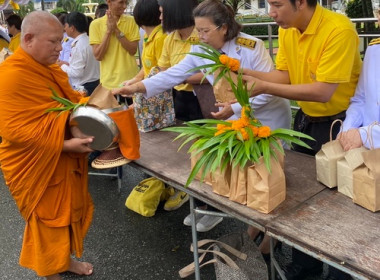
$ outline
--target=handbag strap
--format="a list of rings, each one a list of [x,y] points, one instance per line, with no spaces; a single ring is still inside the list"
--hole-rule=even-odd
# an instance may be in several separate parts
[[[218,240],[208,239],[204,239],[197,242],[198,248],[204,247],[203,246],[210,243],[217,244],[221,247],[225,249],[232,254],[237,257],[243,260],[245,260],[247,259],[247,255],[244,253],[240,251],[225,243]],[[193,251],[193,244],[191,244],[190,250]]]
[[[199,268],[201,268],[209,264],[215,263],[218,261],[215,257],[211,259],[206,262],[202,263],[207,253],[212,253],[222,258],[227,265],[235,269],[240,269],[236,263],[227,255],[219,251],[215,250],[209,250],[216,244],[214,243],[205,249],[199,249],[198,253],[199,252],[203,254],[201,255],[200,255],[198,260],[199,264]],[[195,263],[193,262],[179,270],[179,275],[181,278],[185,278],[189,276],[195,272]],[[193,248],[191,245],[191,252]]]

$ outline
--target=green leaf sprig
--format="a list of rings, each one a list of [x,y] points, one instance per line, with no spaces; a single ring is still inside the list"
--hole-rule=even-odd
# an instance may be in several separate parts
[[[50,112],[54,112],[59,111],[60,113],[56,116],[58,116],[64,112],[69,111],[73,111],[77,109],[79,107],[84,106],[88,103],[74,103],[71,101],[65,98],[58,95],[56,91],[52,88],[50,87],[51,90],[53,95],[50,97],[54,100],[58,102],[63,105],[62,107],[58,107],[50,108],[45,111],[46,113]]]

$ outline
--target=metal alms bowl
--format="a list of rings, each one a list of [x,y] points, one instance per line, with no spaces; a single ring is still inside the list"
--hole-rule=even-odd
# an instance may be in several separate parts
[[[107,109],[107,112],[101,110],[94,107],[88,106],[81,106],[72,112],[69,123],[71,127],[77,127],[82,134],[81,136],[73,135],[75,137],[92,136],[94,137],[93,141],[90,145],[91,148],[95,150],[103,150],[109,148],[113,143],[117,142],[119,135],[119,130],[116,124],[112,118],[106,114],[110,112],[117,111],[124,108]]]

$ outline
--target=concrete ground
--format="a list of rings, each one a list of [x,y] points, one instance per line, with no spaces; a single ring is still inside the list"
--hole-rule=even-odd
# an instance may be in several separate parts
[[[149,218],[143,217],[131,211],[125,207],[125,200],[132,188],[145,178],[145,174],[129,166],[125,166],[121,193],[118,193],[116,180],[106,176],[90,176],[89,183],[95,206],[94,220],[84,244],[85,249],[82,260],[90,262],[95,266],[93,276],[85,277],[67,273],[62,274],[63,279],[117,280],[121,279],[134,280],[146,280],[150,279],[161,280],[180,279],[177,271],[194,260],[189,248],[191,241],[191,229],[182,224],[183,218],[189,213],[189,202],[177,210],[170,212],[164,211],[161,204],[154,217]],[[21,246],[24,223],[8,190],[2,178],[0,178],[0,279],[20,280],[25,279],[31,280],[40,279],[34,272],[23,268],[18,265],[18,259]],[[226,219],[210,232],[197,234],[199,239],[210,238],[217,238],[228,233],[246,230],[246,226],[241,222],[234,219]],[[216,280],[213,265],[201,269],[201,279]],[[281,252],[276,253],[282,263],[288,262],[290,257],[290,248],[283,245]],[[311,275],[306,280],[321,280],[326,273],[317,276]],[[185,279],[195,279],[191,276]]]

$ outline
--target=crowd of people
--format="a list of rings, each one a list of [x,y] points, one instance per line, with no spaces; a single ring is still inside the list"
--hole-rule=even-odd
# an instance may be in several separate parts
[[[59,273],[67,271],[85,275],[92,275],[93,265],[70,258],[72,253],[80,257],[83,251],[83,240],[90,225],[94,206],[87,186],[88,154],[94,152],[89,146],[93,137],[78,138],[71,136],[67,121],[70,113],[46,114],[46,109],[60,105],[50,98],[53,91],[74,102],[81,102],[84,90],[89,96],[99,84],[117,96],[131,98],[136,93],[143,93],[147,99],[168,89],[172,90],[176,119],[186,121],[204,118],[194,85],[205,83],[214,84],[214,76],[190,70],[205,64],[206,60],[187,54],[191,52],[204,53],[198,42],[206,43],[220,52],[240,61],[244,79],[251,91],[251,103],[257,119],[273,129],[291,127],[290,100],[296,100],[300,107],[295,116],[293,129],[312,136],[316,141],[309,141],[310,150],[296,145],[291,149],[314,156],[330,138],[330,127],[337,118],[344,121],[342,128],[334,127],[332,136],[338,138],[345,151],[363,146],[369,149],[380,148],[380,126],[373,123],[380,121],[377,64],[380,54],[380,39],[373,40],[366,52],[363,67],[360,55],[358,34],[348,18],[321,7],[316,0],[268,0],[270,7],[269,14],[279,26],[279,49],[274,64],[261,39],[241,32],[242,27],[236,20],[232,8],[219,0],[206,0],[198,4],[197,0],[138,0],[132,15],[125,15],[127,0],[107,0],[106,4],[98,5],[93,21],[80,12],[53,14],[43,11],[32,12],[23,19],[14,14],[6,19],[9,35],[0,33],[0,48],[9,48],[10,54],[0,65],[0,132],[2,139],[0,147],[0,161],[5,180],[26,223],[20,257],[20,265],[34,270],[38,275],[47,279],[61,279]],[[293,261],[283,269],[287,279],[304,279],[306,274],[323,272],[321,262],[293,248]],[[233,101],[215,104],[220,110],[211,114],[214,118],[226,120],[240,118],[241,105]],[[196,229],[201,232],[210,230],[222,221],[222,217],[197,214]],[[170,211],[180,208],[188,199],[188,194],[177,190],[164,206]],[[346,280],[352,277],[330,266],[328,279]],[[118,149],[113,149],[111,159],[122,165],[130,161]],[[259,248],[265,257],[269,255],[269,238],[264,236]],[[142,30],[143,38],[140,69],[136,59]],[[252,240],[256,240],[261,232],[250,226],[248,232]],[[196,206],[200,209],[217,210],[199,201]],[[110,153],[99,156],[96,163],[109,160]],[[191,214],[184,219],[184,225],[191,225]],[[150,76],[152,69],[160,69],[158,74]]]

